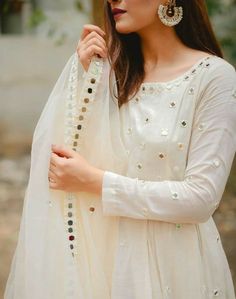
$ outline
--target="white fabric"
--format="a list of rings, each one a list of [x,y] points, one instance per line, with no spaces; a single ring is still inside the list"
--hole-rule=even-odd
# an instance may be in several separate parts
[[[101,299],[109,299],[111,291],[111,281],[118,229],[118,217],[105,217],[102,212],[100,197],[92,193],[80,192],[72,194],[50,189],[48,181],[48,173],[51,151],[51,144],[64,144],[79,151],[92,165],[102,168],[109,169],[121,174],[125,173],[124,168],[127,163],[119,135],[119,115],[117,102],[111,100],[107,83],[109,82],[109,63],[94,57],[87,73],[84,73],[76,52],[70,59],[55,86],[46,104],[38,122],[33,137],[30,176],[25,196],[23,211],[18,241],[4,295],[4,299]],[[75,147],[75,137],[79,132],[79,138]],[[96,214],[90,211],[91,207],[95,208]],[[72,241],[68,239],[72,235],[76,238]],[[73,233],[68,232],[68,228],[73,228]],[[74,208],[68,208],[71,203]],[[68,223],[73,220],[73,225]],[[70,245],[74,246],[72,251]],[[83,126],[77,129],[78,125]]]
[[[235,152],[236,144],[236,78],[234,68],[224,60],[214,56],[200,61],[185,74],[168,83],[144,83],[138,94],[126,105],[121,107],[122,136],[129,155],[127,175],[123,176],[107,170],[104,174],[102,199],[104,216],[121,216],[119,233],[120,239],[113,278],[113,298],[139,299],[144,298],[158,299],[162,298],[181,299],[217,298],[231,299],[235,298],[231,276],[218,231],[211,216],[219,204],[228,178]],[[182,121],[186,121],[186,126],[182,126]]]
[[[26,192],[18,242],[5,292],[4,299],[167,299],[202,299],[218,297],[224,299],[235,299],[233,286],[227,262],[214,221],[211,216],[220,200],[232,162],[235,150],[236,109],[235,88],[235,73],[232,66],[222,59],[215,57],[202,61],[181,77],[166,84],[144,84],[145,90],[140,92],[140,101],[133,100],[119,110],[117,100],[111,96],[110,90],[116,89],[114,74],[109,79],[110,67],[108,62],[97,58],[93,60],[87,73],[83,73],[75,53],[68,62],[47,103],[36,127],[33,140],[30,176]],[[50,190],[48,183],[48,168],[52,143],[64,143],[80,153],[94,166],[106,170],[103,183],[102,196],[81,192],[73,194]],[[171,101],[177,102],[173,108],[169,107]],[[165,154],[164,159],[159,157],[159,153]],[[73,233],[67,233],[69,228],[73,228]],[[187,126],[180,126],[184,119]],[[73,234],[75,240],[67,239]],[[177,143],[183,143],[182,150]]]

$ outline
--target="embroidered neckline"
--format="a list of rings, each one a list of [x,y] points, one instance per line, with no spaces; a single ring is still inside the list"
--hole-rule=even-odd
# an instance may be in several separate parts
[[[210,66],[209,61],[211,58],[218,57],[215,55],[210,55],[204,57],[199,60],[191,67],[185,72],[181,75],[172,80],[160,82],[143,82],[140,86],[140,92],[145,94],[148,93],[152,93],[155,91],[160,91],[166,89],[171,89],[175,86],[177,86],[178,87],[181,83],[185,81],[189,81],[194,75],[196,75],[199,70],[203,67],[208,67]]]

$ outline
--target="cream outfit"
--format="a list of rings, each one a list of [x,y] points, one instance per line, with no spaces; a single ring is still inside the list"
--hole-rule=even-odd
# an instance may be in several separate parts
[[[235,298],[230,272],[219,234],[212,216],[219,204],[225,187],[235,153],[236,137],[236,77],[234,68],[221,58],[213,56],[202,59],[187,72],[176,79],[165,83],[143,83],[138,94],[120,109],[121,135],[129,156],[126,177],[110,171],[105,172],[103,184],[102,202],[104,215],[111,216],[121,216],[119,226],[119,245],[117,249],[113,278],[112,299],[194,299],[203,299],[210,298],[231,299]]]
[[[202,59],[183,75],[167,83],[143,83],[138,94],[119,110],[117,101],[109,91],[116,89],[114,72],[110,75],[110,66],[107,60],[94,58],[85,74],[75,52],[66,65],[46,104],[35,129],[32,146],[30,175],[25,197],[18,242],[5,292],[4,299],[213,299],[235,299],[234,289],[228,263],[212,215],[219,204],[229,175],[236,148],[236,79],[234,67],[222,59],[214,56]],[[105,170],[101,195],[84,192],[73,193],[49,189],[48,174],[52,143],[65,145],[80,153],[91,165]]]

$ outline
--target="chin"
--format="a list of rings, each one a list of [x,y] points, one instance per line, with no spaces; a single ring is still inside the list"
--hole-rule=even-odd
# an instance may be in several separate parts
[[[124,34],[128,34],[136,31],[136,28],[133,28],[133,26],[130,26],[122,24],[117,23],[116,26],[116,31],[119,33]]]

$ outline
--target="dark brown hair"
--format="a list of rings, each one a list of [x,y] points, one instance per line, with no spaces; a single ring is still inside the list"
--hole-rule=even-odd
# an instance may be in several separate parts
[[[145,74],[144,69],[144,60],[141,48],[140,38],[137,33],[123,34],[118,33],[115,28],[115,22],[111,10],[111,5],[105,0],[104,9],[104,22],[106,34],[107,35],[108,55],[112,70],[114,70],[116,76],[118,91],[117,97],[118,99],[119,107],[128,101],[129,97],[137,92],[144,79]],[[223,57],[222,51],[213,31],[209,18],[206,5],[204,0],[177,0],[176,2],[177,6],[182,6],[184,11],[184,16],[181,22],[175,26],[175,31],[182,42],[187,46],[191,48],[207,52],[216,56]]]

